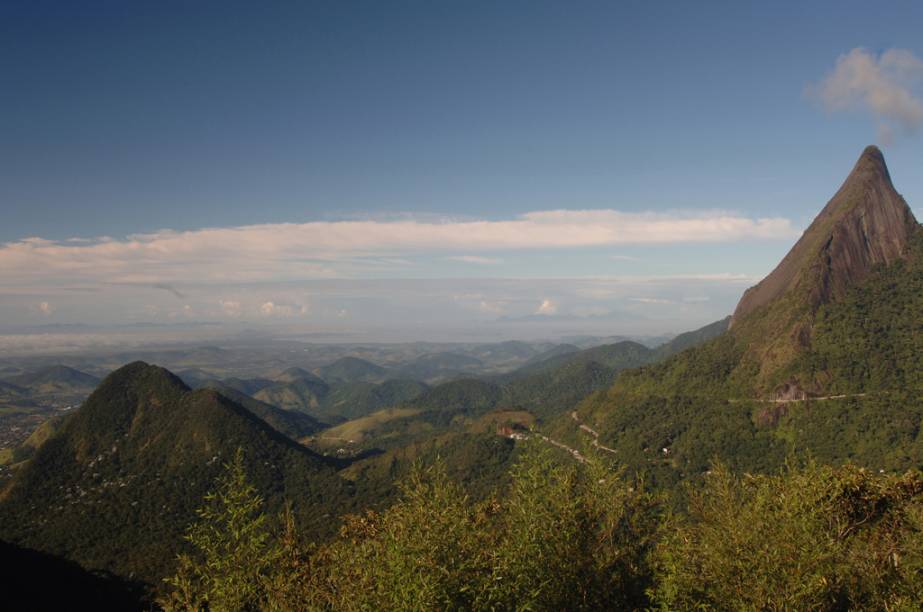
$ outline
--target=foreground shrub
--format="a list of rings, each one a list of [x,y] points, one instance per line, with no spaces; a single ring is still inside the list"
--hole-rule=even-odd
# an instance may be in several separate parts
[[[677,523],[657,548],[659,575],[653,596],[662,607],[670,609],[695,608],[757,610],[917,609],[923,599],[923,521],[923,478],[916,472],[899,477],[878,475],[856,467],[830,468],[811,464],[803,468],[787,467],[779,476],[736,476],[720,465],[708,474],[703,490],[690,492],[689,517]]]
[[[543,446],[529,448],[513,470],[510,488],[476,504],[446,474],[445,465],[417,466],[402,486],[401,500],[387,510],[345,517],[339,537],[320,545],[302,546],[291,513],[285,514],[277,529],[271,528],[238,457],[218,483],[187,535],[194,552],[180,557],[178,573],[167,581],[173,590],[162,603],[172,609],[247,610],[543,610],[652,609],[779,610],[920,610],[923,603],[923,475],[884,476],[854,467],[788,466],[781,474],[768,476],[735,475],[720,465],[713,468],[700,491],[689,491],[688,513],[664,520],[659,499],[600,463],[562,461]]]

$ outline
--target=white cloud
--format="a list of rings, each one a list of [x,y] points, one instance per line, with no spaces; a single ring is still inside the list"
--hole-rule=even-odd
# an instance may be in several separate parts
[[[724,212],[688,213],[627,213],[614,210],[555,210],[528,213],[509,220],[422,221],[418,220],[313,222],[300,224],[270,224],[176,232],[168,231],[129,236],[123,239],[102,238],[92,241],[52,241],[34,237],[0,245],[0,285],[48,286],[69,283],[107,284],[111,283],[142,284],[196,283],[207,284],[283,281],[356,276],[363,268],[356,258],[471,251],[574,248],[626,244],[703,243],[761,239],[791,239],[799,235],[786,218],[749,218]],[[486,263],[490,258],[467,254],[468,262]]]
[[[886,145],[891,141],[895,127],[901,128],[905,133],[913,133],[923,125],[923,102],[915,93],[915,89],[923,80],[923,61],[907,50],[890,49],[877,56],[861,48],[856,48],[839,57],[832,72],[817,85],[809,88],[809,93],[816,96],[828,111],[863,110],[871,113],[877,123],[879,139]]]
[[[670,300],[661,298],[637,297],[634,297],[632,298],[628,298],[632,301],[644,304],[648,304],[661,305],[674,303]]]
[[[494,301],[481,300],[478,306],[478,311],[489,314],[502,314],[504,311],[504,307],[502,303]]]
[[[537,310],[536,309],[535,314],[542,315],[553,315],[557,313],[558,307],[556,303],[551,300],[546,298],[541,303]]]
[[[619,261],[639,261],[639,258],[633,256],[621,255],[610,255],[608,259]]]
[[[259,308],[260,314],[265,317],[291,317],[297,312],[301,312],[301,308],[286,304],[277,304],[271,301],[266,301]]]
[[[239,301],[221,300],[219,302],[222,311],[227,317],[236,318],[242,314],[242,308]]]
[[[501,263],[503,261],[498,258],[470,255],[462,255],[458,256],[450,256],[448,259],[460,262],[482,265],[493,265]]]

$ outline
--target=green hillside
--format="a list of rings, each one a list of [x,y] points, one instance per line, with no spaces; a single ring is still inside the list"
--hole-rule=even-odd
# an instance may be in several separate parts
[[[348,356],[339,359],[331,364],[318,368],[316,372],[326,382],[354,382],[358,381],[371,382],[380,380],[386,373],[386,369],[368,361],[357,357]]]
[[[715,456],[741,471],[765,471],[777,468],[790,453],[806,453],[828,464],[849,461],[878,470],[902,470],[923,465],[923,437],[920,433],[923,414],[923,328],[919,322],[923,306],[923,231],[917,226],[908,234],[904,221],[910,210],[894,191],[878,150],[867,150],[842,188],[768,280],[784,279],[788,288],[762,303],[754,302],[755,289],[745,294],[728,332],[658,363],[622,373],[610,390],[593,395],[579,407],[580,418],[600,433],[600,443],[615,450],[616,459],[667,484],[705,473]],[[893,260],[873,262],[883,252],[875,244],[900,245],[900,256]],[[853,218],[859,215],[866,237],[855,236]],[[830,257],[837,253],[851,253],[846,262]]]
[[[336,383],[332,385],[323,400],[319,414],[330,419],[351,419],[366,415],[386,407],[400,405],[411,401],[419,397],[428,390],[428,386],[421,382],[395,379],[386,381],[378,384],[366,382]]]
[[[226,461],[237,448],[243,449],[248,471],[270,507],[281,508],[284,501],[290,501],[305,532],[319,536],[336,530],[335,518],[353,503],[352,486],[340,479],[331,463],[298,445],[214,390],[191,391],[167,370],[135,362],[114,372],[17,473],[0,500],[0,538],[74,560],[87,567],[155,582],[168,573],[181,546],[181,531],[194,519],[194,511]]]
[[[325,425],[309,415],[298,411],[284,410],[257,400],[233,388],[228,387],[219,382],[208,382],[206,387],[215,390],[225,397],[246,409],[289,438],[297,439],[323,429]]]

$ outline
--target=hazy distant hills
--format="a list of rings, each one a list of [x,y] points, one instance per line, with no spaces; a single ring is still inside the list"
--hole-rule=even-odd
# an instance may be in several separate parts
[[[623,373],[607,393],[593,397],[580,407],[581,417],[601,432],[601,441],[616,451],[617,460],[655,474],[665,483],[703,473],[714,456],[721,457],[739,469],[760,470],[776,468],[790,452],[809,452],[824,462],[855,461],[870,468],[891,470],[923,465],[923,438],[920,427],[923,410],[918,394],[923,390],[923,337],[920,324],[923,307],[923,232],[894,188],[880,152],[874,147],[865,150],[847,180],[776,269],[741,299],[728,332],[656,364]]]
[[[291,367],[269,377],[274,383],[283,384],[288,383],[303,382],[311,384],[326,384],[325,380],[319,376],[300,367]]]
[[[22,396],[27,391],[24,388],[7,382],[0,381],[0,397],[14,398]]]
[[[6,380],[7,385],[12,385],[22,390],[27,390],[31,393],[40,395],[67,394],[78,393],[92,389],[99,383],[99,379],[91,375],[63,365],[55,365],[15,376]]]
[[[307,414],[299,411],[285,410],[258,400],[236,389],[219,382],[206,383],[206,388],[213,389],[225,397],[243,407],[289,438],[297,439],[323,429],[327,426]]]
[[[631,341],[622,342],[580,350],[564,344],[560,350],[553,347],[543,353],[544,358],[506,375],[487,379],[463,378],[435,385],[409,400],[383,403],[380,410],[355,415],[351,420],[309,437],[308,444],[321,451],[386,449],[392,459],[405,456],[396,450],[405,445],[419,445],[433,437],[451,432],[462,433],[484,416],[499,411],[516,411],[529,416],[529,420],[547,420],[569,412],[583,399],[593,392],[610,387],[620,371],[661,359],[672,347],[652,349]],[[677,338],[679,346],[711,338],[725,330],[728,324],[726,319]]]
[[[330,383],[337,382],[378,382],[388,373],[387,369],[360,358],[348,356],[340,359],[326,366],[319,367],[316,371],[320,378]]]
[[[339,419],[350,419],[368,414],[385,407],[398,405],[412,401],[424,394],[430,388],[426,384],[412,380],[393,379],[378,384],[358,382],[337,385],[333,385],[324,400],[323,408],[326,414]]]

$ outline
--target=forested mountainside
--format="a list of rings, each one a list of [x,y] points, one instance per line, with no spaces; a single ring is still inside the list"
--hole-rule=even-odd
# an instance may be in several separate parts
[[[600,432],[600,442],[613,449],[614,457],[635,469],[648,471],[664,485],[705,473],[712,458],[720,457],[738,470],[759,471],[776,469],[792,452],[807,453],[826,463],[854,462],[878,470],[899,470],[923,465],[923,439],[920,435],[923,332],[923,236],[905,202],[894,190],[879,150],[868,148],[844,184],[775,271],[743,297],[727,333],[657,364],[622,373],[612,388],[583,402],[579,416]]]
[[[332,518],[350,508],[354,497],[352,485],[339,477],[330,461],[313,453],[279,433],[251,413],[213,390],[192,391],[166,370],[136,362],[109,375],[78,411],[68,418],[59,431],[39,447],[2,493],[0,504],[0,538],[75,560],[90,568],[106,570],[156,583],[172,566],[181,544],[180,535],[224,464],[239,447],[246,454],[248,471],[271,507],[279,509],[288,501],[309,533],[328,534],[337,528]]]

